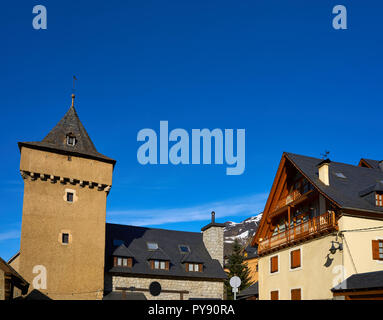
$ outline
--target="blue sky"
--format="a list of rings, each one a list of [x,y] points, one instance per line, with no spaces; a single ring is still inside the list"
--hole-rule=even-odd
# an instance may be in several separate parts
[[[218,221],[240,221],[262,210],[283,150],[318,157],[326,150],[330,150],[330,159],[356,164],[361,157],[381,159],[383,48],[381,38],[383,7],[380,1],[329,1],[325,0],[199,1],[112,1],[104,1],[20,1],[3,4],[0,25],[2,31],[1,70],[0,86],[2,107],[0,133],[2,139],[0,180],[0,256],[6,259],[18,250],[22,213],[23,183],[19,173],[19,158],[18,141],[37,141],[43,139],[69,108],[73,74],[77,75],[76,106],[79,115],[98,151],[117,160],[112,191],[108,197],[107,222],[144,225],[181,230],[197,231],[210,220],[210,210],[215,210]],[[152,128],[158,132],[160,120],[169,120],[169,128],[200,129],[246,129],[246,170],[241,176],[226,176],[225,165],[170,165],[142,166],[137,162],[136,153],[140,144],[136,141],[137,132],[143,128]],[[348,11],[348,30],[332,29],[332,8],[338,4],[345,4]],[[32,7],[37,4],[45,5],[48,12],[48,30],[32,29]]]

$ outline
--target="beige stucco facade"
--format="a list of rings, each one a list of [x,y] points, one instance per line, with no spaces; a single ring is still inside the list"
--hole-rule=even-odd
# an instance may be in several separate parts
[[[116,288],[121,287],[126,287],[124,288],[132,287],[148,289],[151,282],[156,281],[160,283],[162,289],[166,290],[189,291],[189,294],[184,294],[183,299],[187,300],[190,298],[208,298],[223,299],[224,289],[224,285],[223,281],[194,280],[180,279],[164,279],[152,278],[130,277],[113,276],[113,291],[117,291]],[[148,300],[180,300],[180,293],[162,293],[158,296],[153,296],[148,292],[143,292]]]
[[[22,146],[20,168],[24,181],[23,213],[19,265],[20,274],[31,284],[30,289],[36,288],[54,299],[101,299],[103,290],[106,204],[107,193],[104,186],[111,186],[112,180],[113,165],[105,162],[79,157],[38,150]],[[69,189],[74,195],[74,202],[67,202],[65,196]],[[69,244],[62,243],[62,233],[69,233]],[[46,270],[46,286],[39,279],[44,276]]]
[[[331,241],[336,241],[336,235],[329,235],[324,237],[312,240],[293,247],[286,248],[277,252],[264,256],[260,257],[259,262],[259,296],[260,300],[270,300],[270,295],[271,291],[279,291],[279,300],[291,300],[291,290],[301,288],[301,296],[303,300],[318,299],[332,299],[331,288],[343,280],[342,276],[339,276],[341,272],[342,260],[341,254],[337,251],[334,255],[330,254],[329,250],[331,246]],[[301,250],[301,267],[295,269],[291,269],[290,260],[290,251],[300,248]],[[278,271],[274,273],[270,273],[270,258],[278,254]]]
[[[372,240],[383,239],[383,229],[377,230],[347,232],[347,230],[353,230],[376,227],[383,227],[383,220],[349,216],[343,215],[338,221],[339,230],[340,234],[335,233],[316,239],[309,240],[295,246],[286,248],[266,256],[262,256],[259,260],[259,292],[261,300],[270,300],[270,291],[279,290],[279,300],[291,300],[291,289],[301,289],[301,297],[306,300],[315,299],[332,299],[333,295],[330,289],[337,285],[353,274],[383,270],[383,261],[372,260]],[[301,248],[301,267],[293,270],[290,267],[290,251]],[[276,273],[270,273],[270,258],[278,254],[279,267]],[[339,243],[343,245],[343,250],[337,250],[334,255],[329,252],[333,240],[337,249]]]
[[[383,261],[373,260],[372,257],[372,240],[383,240],[383,229],[373,230],[368,228],[383,227],[383,220],[343,215],[339,220],[339,229],[346,232],[343,233],[343,244],[344,266],[346,277],[356,273],[362,273],[366,272],[379,271],[383,270]],[[368,229],[370,230],[348,232],[346,230],[357,230],[359,229]]]

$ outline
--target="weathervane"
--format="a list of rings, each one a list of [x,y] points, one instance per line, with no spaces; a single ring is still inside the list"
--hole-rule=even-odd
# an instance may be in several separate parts
[[[326,150],[325,152],[321,154],[322,159],[328,159],[328,156],[330,153],[331,152]]]

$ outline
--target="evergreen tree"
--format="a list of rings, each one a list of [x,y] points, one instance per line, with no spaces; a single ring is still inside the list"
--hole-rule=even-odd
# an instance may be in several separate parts
[[[231,287],[229,282],[231,277],[238,276],[241,280],[241,284],[239,288],[239,292],[238,293],[250,286],[251,284],[250,272],[248,268],[247,264],[244,260],[244,256],[242,248],[238,240],[236,238],[232,247],[232,252],[228,260],[227,268],[229,269],[228,278],[225,282],[225,285],[227,297],[228,300],[234,300],[234,294]]]

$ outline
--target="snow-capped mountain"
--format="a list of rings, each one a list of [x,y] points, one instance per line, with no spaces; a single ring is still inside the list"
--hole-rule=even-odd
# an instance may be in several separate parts
[[[242,245],[246,245],[254,235],[258,228],[260,221],[262,217],[262,213],[255,216],[248,218],[241,222],[237,223],[231,221],[225,222],[224,235],[224,247],[225,255],[231,251],[231,245],[237,238]]]

